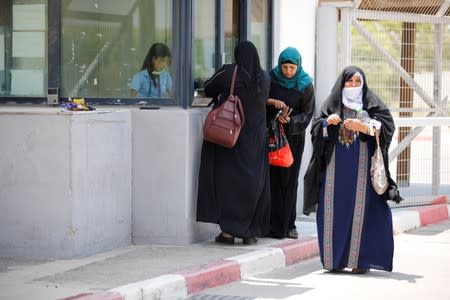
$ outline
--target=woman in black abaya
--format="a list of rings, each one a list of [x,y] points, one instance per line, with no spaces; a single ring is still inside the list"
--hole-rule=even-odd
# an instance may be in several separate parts
[[[271,198],[271,225],[270,236],[276,238],[286,238],[298,239],[298,232],[295,224],[296,218],[298,180],[305,143],[305,131],[313,116],[315,104],[315,95],[311,77],[303,70],[301,56],[298,50],[292,47],[288,47],[280,53],[277,66],[270,72],[271,82],[270,97],[267,102],[268,106],[268,116],[269,120],[274,119],[280,109],[284,112],[278,117],[277,121],[283,124],[294,160],[293,164],[289,168],[274,166],[270,166]],[[289,117],[286,112],[291,109]]]
[[[234,244],[235,238],[242,238],[245,244],[257,243],[257,237],[266,235],[269,229],[270,211],[269,170],[267,155],[266,128],[266,102],[269,93],[270,81],[268,73],[261,68],[258,54],[254,45],[248,41],[243,41],[237,46],[234,53],[236,64],[229,64],[223,66],[210,79],[205,82],[205,92],[207,96],[213,98],[214,108],[221,104],[220,100],[228,96],[230,88],[232,75],[235,65],[238,67],[235,89],[235,93],[241,100],[245,116],[245,123],[242,128],[236,145],[231,149],[214,144],[203,140],[199,177],[197,211],[197,221],[219,224],[222,232],[215,239],[217,243]]]

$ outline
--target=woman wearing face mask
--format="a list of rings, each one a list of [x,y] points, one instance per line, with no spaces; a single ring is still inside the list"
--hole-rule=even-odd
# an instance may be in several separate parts
[[[289,168],[274,166],[270,166],[271,210],[271,230],[269,236],[276,238],[287,238],[298,239],[298,234],[295,223],[296,217],[297,196],[298,180],[305,140],[305,130],[311,120],[314,112],[315,102],[315,95],[311,77],[303,70],[301,56],[297,49],[292,47],[288,47],[280,53],[277,66],[270,72],[271,78],[270,98],[267,102],[268,106],[268,121],[270,122],[277,114],[282,109],[282,113],[277,121],[282,124],[288,140],[294,160],[293,164]]]
[[[313,155],[304,178],[304,203],[303,212],[307,215],[317,208],[317,226],[321,259],[324,269],[332,271],[342,271],[346,268],[350,268],[352,273],[361,274],[373,269],[391,271],[394,247],[391,211],[386,200],[398,202],[402,200],[395,182],[390,178],[388,166],[388,150],[395,128],[392,116],[388,108],[368,87],[364,72],[359,67],[349,66],[344,69],[338,78],[329,96],[322,105],[319,115],[313,119],[311,132],[313,147]],[[384,194],[378,195],[372,187],[370,175],[371,160],[376,144],[374,135],[375,129],[380,131],[380,143],[388,180],[388,188]]]
[[[135,75],[129,85],[130,89],[130,95],[133,97],[170,97],[172,92],[172,79],[170,74],[167,69],[171,59],[171,53],[169,49],[165,44],[159,43],[155,43],[150,47],[140,71]]]

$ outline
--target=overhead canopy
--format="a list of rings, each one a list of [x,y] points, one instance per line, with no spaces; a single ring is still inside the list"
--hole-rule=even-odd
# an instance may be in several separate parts
[[[319,4],[334,3],[339,4],[343,4],[347,3],[352,6],[359,9],[364,10],[378,11],[406,13],[427,15],[450,16],[450,0],[357,0],[353,1],[343,0],[319,0]]]

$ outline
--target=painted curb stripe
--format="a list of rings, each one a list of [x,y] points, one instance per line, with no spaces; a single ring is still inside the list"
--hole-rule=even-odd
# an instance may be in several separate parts
[[[319,250],[318,239],[315,237],[306,237],[294,242],[289,242],[278,245],[283,251],[285,255],[286,266],[292,265],[298,263],[302,261],[319,255]]]
[[[447,197],[448,196],[442,195],[438,197],[431,202],[431,204],[447,204],[448,200]]]
[[[159,299],[174,299],[183,298],[187,296],[186,286],[184,277],[182,275],[174,274],[168,274],[159,276],[146,280],[140,281],[112,289],[111,291],[118,293],[125,297],[125,300]]]
[[[228,261],[222,260],[217,262],[216,262],[180,271],[176,273],[184,276],[186,282],[187,292],[189,294],[196,293],[206,289],[241,280],[240,267],[236,261]]]
[[[256,275],[273,271],[280,268],[285,267],[285,261],[284,254],[282,250],[278,248],[265,248],[267,249],[256,250],[252,252],[227,258],[225,260],[233,260],[237,262],[240,266],[241,279],[249,278]]]
[[[124,300],[125,298],[121,295],[117,293],[107,292],[102,292],[100,293],[85,293],[70,297],[66,298],[63,299],[65,300]]]
[[[407,210],[399,211],[395,213],[392,214],[393,228],[394,235],[403,233],[403,232],[411,230],[420,227],[420,215],[418,211],[414,209],[412,210]]]
[[[420,217],[420,224],[423,226],[431,224],[445,220],[449,218],[448,209],[447,205],[445,204],[438,204],[436,205],[431,205],[427,207],[422,207],[418,209],[418,210]]]

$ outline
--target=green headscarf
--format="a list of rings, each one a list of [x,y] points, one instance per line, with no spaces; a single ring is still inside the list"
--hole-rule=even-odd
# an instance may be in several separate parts
[[[296,48],[288,47],[280,53],[278,60],[278,65],[272,70],[278,82],[281,86],[289,89],[296,88],[301,91],[312,83],[312,79],[303,69],[301,65],[302,60],[299,52]],[[284,63],[292,63],[297,65],[297,72],[293,77],[289,79],[283,76],[281,66]]]

